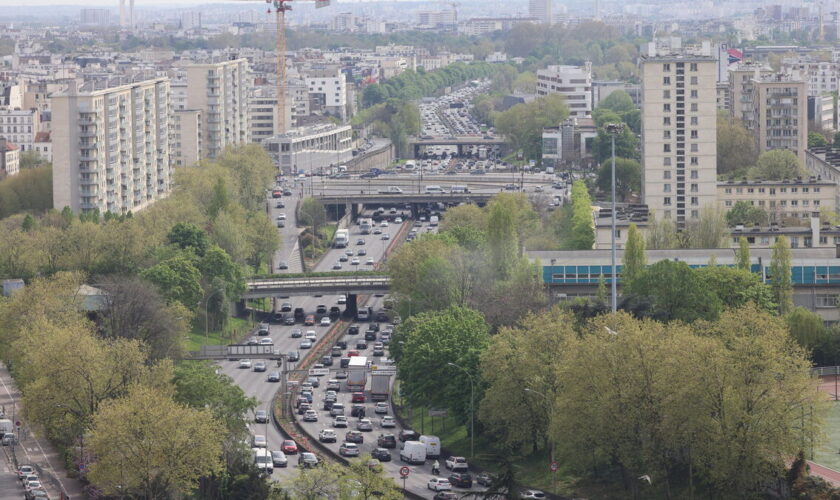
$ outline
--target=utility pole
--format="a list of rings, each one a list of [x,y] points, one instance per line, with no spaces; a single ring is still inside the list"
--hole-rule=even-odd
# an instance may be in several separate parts
[[[616,191],[615,158],[615,137],[623,132],[623,124],[618,124],[612,123],[606,125],[606,131],[611,135],[611,194],[612,198],[611,207],[611,266],[612,273],[611,286],[611,310],[614,314],[617,310],[617,285],[618,275],[616,265]]]

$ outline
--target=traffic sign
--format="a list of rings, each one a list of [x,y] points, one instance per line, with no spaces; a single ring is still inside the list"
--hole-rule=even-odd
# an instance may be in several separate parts
[[[557,472],[558,468],[558,463],[555,461],[550,463],[550,468],[551,472]]]
[[[399,472],[401,477],[405,478],[406,477],[410,474],[410,469],[408,468],[410,467],[405,466],[401,467]]]
[[[20,427],[21,426],[21,422],[20,421],[16,421],[15,424],[16,427]]]

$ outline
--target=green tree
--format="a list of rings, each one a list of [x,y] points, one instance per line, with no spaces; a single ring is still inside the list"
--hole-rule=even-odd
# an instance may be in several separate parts
[[[828,142],[826,138],[823,134],[816,132],[808,132],[808,148],[821,147],[828,145]]]
[[[724,111],[719,111],[717,118],[717,174],[727,175],[743,171],[755,164],[757,158],[756,145],[753,136],[744,126],[740,119],[732,117]]]
[[[616,158],[616,194],[619,200],[626,201],[630,193],[641,191],[641,166],[636,160],[624,158]],[[610,194],[612,183],[612,159],[606,159],[601,165],[598,172],[597,185],[604,193]]]
[[[676,262],[668,260],[662,260],[646,268],[630,285],[624,292],[628,297],[628,305],[637,315],[648,316],[661,321],[679,320],[689,323],[699,319],[713,320],[717,318],[721,308],[720,300],[699,275],[684,262]]]
[[[141,277],[157,285],[166,299],[170,302],[177,301],[189,309],[195,308],[202,296],[202,292],[200,284],[201,274],[198,268],[186,256],[175,256],[141,272]]]
[[[820,316],[802,307],[794,307],[785,317],[791,336],[797,341],[802,348],[811,351],[821,342],[826,333],[825,324]]]
[[[571,193],[571,211],[570,215],[568,239],[566,246],[571,249],[591,249],[595,242],[594,229],[594,224],[592,216],[592,204],[590,196],[585,184],[582,180],[578,180],[573,183]]]
[[[791,254],[789,241],[785,236],[781,235],[776,238],[773,248],[770,266],[770,278],[774,299],[779,307],[779,311],[782,315],[789,313],[793,309],[792,288]]]
[[[628,230],[627,240],[622,258],[622,268],[621,277],[622,285],[626,287],[630,285],[644,270],[647,264],[645,242],[643,236],[635,224],[631,223]]]
[[[764,152],[760,155],[754,168],[749,171],[752,178],[760,178],[768,180],[773,180],[794,179],[798,177],[807,177],[807,173],[803,168],[798,158],[794,152],[789,150],[772,150]]]
[[[620,114],[637,109],[628,93],[622,90],[617,90],[612,92],[605,98],[600,101],[597,108],[603,108],[611,110],[616,113]]]
[[[541,97],[529,103],[516,105],[507,110],[495,115],[494,121],[497,129],[510,143],[513,149],[523,151],[526,158],[537,159],[541,157],[542,145],[542,128],[550,126],[556,126],[569,116],[569,111],[564,98],[558,94],[553,94]]]
[[[718,297],[720,303],[727,308],[739,308],[751,303],[764,310],[770,312],[775,311],[777,307],[773,299],[773,294],[771,288],[761,280],[760,276],[746,270],[722,266],[708,266],[695,271],[708,288]]]
[[[208,214],[211,218],[215,218],[221,212],[226,210],[231,203],[229,191],[223,178],[219,177],[216,182],[213,188],[208,207]]]
[[[658,220],[652,212],[648,220],[648,225],[646,235],[647,248],[652,249],[672,249],[677,248],[679,242],[676,228],[671,219]]]
[[[725,242],[729,238],[730,234],[724,211],[716,205],[710,204],[701,208],[698,219],[690,221],[686,229],[687,244],[689,248],[721,248],[726,246]]]
[[[198,262],[198,266],[207,282],[211,282],[217,278],[221,279],[229,296],[235,297],[245,290],[245,284],[241,274],[241,270],[224,250],[217,245],[213,245],[207,250],[205,254]]]
[[[91,468],[88,477],[99,490],[108,495],[122,495],[127,493],[147,498],[165,498],[176,491],[185,494],[195,487],[200,477],[222,472],[221,449],[218,436],[224,428],[207,409],[195,409],[178,404],[161,391],[141,386],[135,388],[126,397],[105,403],[94,419],[89,439],[91,451],[98,458]]]
[[[737,201],[733,207],[726,213],[726,220],[729,226],[732,227],[739,225],[751,226],[758,225],[766,225],[769,219],[769,217],[766,211],[745,201]]]
[[[412,405],[451,408],[464,423],[469,415],[470,384],[465,383],[465,374],[460,370],[449,365],[451,363],[458,365],[473,376],[473,380],[477,382],[479,356],[489,343],[489,328],[481,314],[474,310],[458,307],[451,307],[446,310],[416,314],[405,321],[395,335],[391,344],[392,353],[399,369],[402,390]],[[476,396],[476,401],[480,401],[480,391]]]
[[[743,270],[747,271],[751,271],[751,266],[750,249],[748,241],[743,235],[739,239],[739,247],[738,251],[736,255],[736,267]]]
[[[510,267],[518,256],[517,240],[514,225],[513,215],[500,204],[491,204],[488,223],[488,244],[490,249],[493,269],[504,279],[509,275]]]
[[[639,140],[635,133],[628,127],[624,127],[621,133],[615,136],[615,153],[617,158],[639,159]],[[612,154],[612,141],[611,136],[604,127],[600,127],[597,135],[593,142],[593,153],[597,162],[602,163],[611,158]]]
[[[327,218],[326,210],[323,205],[316,199],[312,197],[308,197],[301,202],[300,211],[299,215],[301,224],[311,227],[313,231],[316,235],[319,229],[326,224]]]
[[[362,102],[364,107],[370,107],[383,102],[388,98],[387,92],[383,87],[375,83],[367,86],[363,92]]]
[[[209,243],[206,232],[191,223],[185,222],[178,222],[172,228],[167,236],[168,243],[175,245],[182,249],[192,249],[198,257],[203,256],[207,249]]]
[[[553,410],[552,406],[561,388],[553,376],[545,377],[545,368],[561,364],[569,340],[577,335],[574,329],[575,322],[568,312],[557,307],[548,311],[528,314],[516,327],[504,327],[491,337],[490,346],[480,355],[481,379],[487,387],[478,415],[484,426],[498,439],[500,447],[526,454],[547,446],[547,433]]]

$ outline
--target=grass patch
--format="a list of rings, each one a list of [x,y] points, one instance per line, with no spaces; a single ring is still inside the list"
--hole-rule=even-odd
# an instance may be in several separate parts
[[[825,434],[820,444],[815,447],[812,460],[817,463],[836,470],[840,470],[840,443],[840,402],[832,401],[829,408],[825,416],[825,422],[823,427]]]
[[[422,434],[435,435],[441,439],[442,446],[455,455],[470,456],[470,439],[465,425],[460,425],[453,416],[443,417],[429,417],[426,408],[414,408],[411,412],[403,410],[402,415],[410,424],[412,429]],[[570,485],[579,478],[570,474],[562,465],[556,476],[556,491],[552,486],[552,475],[549,469],[550,459],[549,450],[540,450],[535,453],[519,458],[516,462],[518,470],[518,481],[523,485],[548,491],[567,494],[571,492]],[[483,469],[492,472],[496,471],[498,465],[489,458],[500,453],[494,446],[494,442],[489,436],[478,434],[475,439],[475,459],[471,461]]]
[[[230,317],[224,330],[209,331],[205,336],[205,326],[203,321],[194,321],[191,330],[188,335],[187,346],[187,351],[198,351],[202,345],[226,345],[231,343],[231,335],[236,334],[233,338],[235,340],[236,336],[240,336],[252,326],[251,320],[246,318]]]

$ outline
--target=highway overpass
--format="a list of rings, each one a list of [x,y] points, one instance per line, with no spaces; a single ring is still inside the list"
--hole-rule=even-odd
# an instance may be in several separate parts
[[[360,294],[383,293],[387,292],[390,286],[390,277],[382,275],[361,276],[321,277],[252,279],[247,281],[247,291],[242,295],[242,299],[251,299],[267,297],[290,296],[337,295],[343,294],[348,296]]]
[[[453,136],[449,137],[426,138],[410,137],[408,141],[409,150],[415,159],[420,156],[420,149],[424,147],[445,146],[456,146],[459,155],[463,154],[463,149],[472,146],[486,146],[488,147],[499,146],[504,155],[507,145],[506,141],[502,138],[485,138],[481,136],[464,136],[458,137]]]
[[[466,202],[471,202],[480,205],[486,204],[498,191],[493,192],[473,193],[441,193],[437,194],[415,193],[391,194],[379,194],[373,193],[357,194],[353,193],[318,195],[314,197],[326,205],[378,205],[385,206],[413,204],[443,203],[449,205],[454,205]]]

